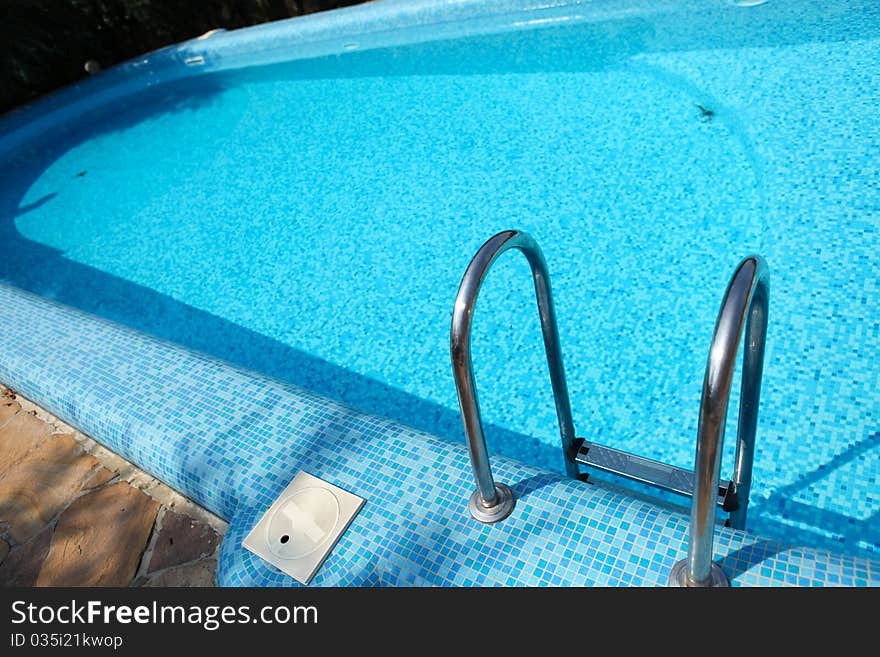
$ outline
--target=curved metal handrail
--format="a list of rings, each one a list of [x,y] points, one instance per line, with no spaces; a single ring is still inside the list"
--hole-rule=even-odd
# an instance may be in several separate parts
[[[670,575],[670,584],[685,586],[725,586],[728,582],[720,567],[712,561],[719,470],[729,398],[739,344],[745,327],[745,337],[734,480],[741,507],[731,515],[732,526],[744,528],[751,477],[768,318],[769,292],[769,271],[763,257],[751,256],[742,261],[728,284],[717,320],[708,358],[701,399],[695,465],[695,484],[691,507],[688,550],[687,558],[676,563]]]
[[[494,482],[488,455],[472,367],[470,342],[472,318],[478,294],[487,272],[500,255],[512,248],[521,250],[529,262],[533,278],[564,453],[569,453],[575,436],[547,267],[541,249],[530,235],[521,231],[509,230],[500,232],[491,238],[479,249],[466,270],[456,297],[452,319],[450,344],[455,382],[477,488],[470,500],[469,509],[474,517],[483,522],[496,522],[508,516],[515,505],[514,495],[506,485]],[[578,476],[577,465],[566,461],[566,471],[571,476]]]

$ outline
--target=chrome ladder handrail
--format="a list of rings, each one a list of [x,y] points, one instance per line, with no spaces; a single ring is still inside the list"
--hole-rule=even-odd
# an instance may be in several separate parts
[[[514,493],[505,485],[494,481],[488,455],[473,372],[470,343],[472,318],[478,294],[487,272],[500,255],[510,249],[519,249],[526,256],[532,272],[563,449],[564,454],[569,453],[575,440],[575,436],[547,267],[541,249],[531,236],[521,231],[507,230],[494,235],[479,250],[470,263],[463,277],[457,294],[452,317],[450,344],[455,382],[474,475],[477,486],[469,501],[469,509],[474,518],[483,522],[496,522],[505,518],[511,513],[515,504]],[[574,478],[578,475],[578,465],[566,459],[566,473]]]
[[[712,561],[715,524],[715,510],[721,457],[729,398],[739,345],[745,326],[745,335],[734,478],[733,482],[741,505],[731,516],[732,527],[744,528],[750,487],[767,327],[769,299],[769,272],[764,259],[759,256],[750,256],[741,262],[728,284],[717,319],[706,367],[701,400],[695,461],[695,486],[691,507],[687,558],[676,563],[670,574],[670,584],[678,586],[725,586],[729,584],[719,565]]]

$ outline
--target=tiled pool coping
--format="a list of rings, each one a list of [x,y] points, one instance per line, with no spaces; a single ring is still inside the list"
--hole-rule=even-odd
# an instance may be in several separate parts
[[[313,580],[311,586],[374,585],[527,585],[663,585],[674,562],[685,556],[687,520],[683,514],[599,485],[591,486],[499,457],[492,458],[497,478],[513,487],[519,500],[512,517],[495,526],[484,526],[470,518],[465,503],[474,485],[464,444],[434,437],[346,407],[297,388],[0,283],[0,380],[229,522],[218,566],[218,585],[297,586],[294,581],[242,548],[241,540],[297,471],[303,469],[367,499],[366,505]],[[873,560],[784,545],[721,527],[716,536],[716,557],[735,585],[880,585],[880,566]]]

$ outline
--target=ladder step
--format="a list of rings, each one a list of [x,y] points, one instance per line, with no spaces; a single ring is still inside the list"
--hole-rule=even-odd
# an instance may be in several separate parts
[[[692,497],[694,488],[694,472],[599,444],[584,441],[579,448],[574,460],[578,463],[633,480],[644,483],[688,497]],[[729,483],[720,483],[717,501],[718,505],[724,507],[728,495]]]

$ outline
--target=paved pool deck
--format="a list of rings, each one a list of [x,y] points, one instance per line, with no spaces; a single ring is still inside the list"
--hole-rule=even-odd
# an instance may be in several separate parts
[[[215,586],[217,556],[227,523],[25,398],[0,384],[0,586],[179,586],[196,587]]]

